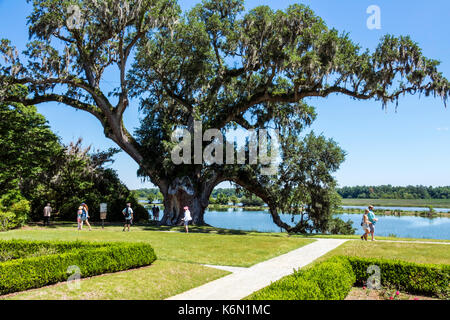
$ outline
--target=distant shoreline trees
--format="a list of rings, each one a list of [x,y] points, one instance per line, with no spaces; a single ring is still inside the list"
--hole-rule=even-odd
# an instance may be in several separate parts
[[[339,188],[336,188],[337,193],[344,199],[450,199],[450,186],[438,186],[438,187],[418,185],[414,186],[410,185],[406,186],[379,185],[381,186],[347,186]],[[220,203],[225,201],[218,201],[216,200],[225,198],[230,199],[226,202],[240,202],[246,205],[245,201],[240,201],[244,198],[235,189],[231,188],[218,188],[213,190],[211,197],[212,204]],[[159,190],[150,188],[148,189],[139,189],[133,191],[136,196],[140,198],[148,198],[150,194],[157,194]]]
[[[335,189],[341,197],[345,199],[398,199],[450,199],[450,186],[437,186],[439,187],[417,185],[415,186],[404,186],[379,185],[381,186],[348,186]]]

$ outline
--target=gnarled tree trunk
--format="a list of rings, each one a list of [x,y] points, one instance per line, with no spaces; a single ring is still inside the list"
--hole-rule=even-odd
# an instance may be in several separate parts
[[[209,202],[209,197],[211,192],[202,192],[205,190],[197,190],[189,177],[184,177],[182,178],[175,178],[169,186],[167,190],[163,190],[164,202],[164,214],[160,223],[162,225],[180,225],[183,223],[182,219],[184,216],[184,207],[188,205],[192,218],[192,224],[197,225],[204,225],[204,214]]]

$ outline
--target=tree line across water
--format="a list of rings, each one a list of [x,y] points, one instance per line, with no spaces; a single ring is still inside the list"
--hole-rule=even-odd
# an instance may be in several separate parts
[[[418,185],[414,186],[403,186],[381,185],[379,186],[347,186],[336,189],[337,194],[344,199],[433,199],[450,199],[450,186],[438,186],[438,187]],[[210,204],[215,205],[215,204],[226,205],[231,204],[233,205],[240,204],[244,206],[263,206],[264,202],[261,198],[250,195],[246,195],[232,188],[216,188],[212,193],[210,199]],[[146,188],[133,191],[136,197],[142,199],[146,199],[151,203],[158,202],[162,202],[163,197],[157,188]]]
[[[417,185],[415,186],[404,186],[379,185],[381,186],[349,186],[338,188],[336,188],[337,193],[344,199],[450,199],[450,186],[437,186],[439,187]]]
[[[210,205],[235,205],[240,204],[244,206],[263,206],[265,205],[264,201],[260,198],[256,196],[249,194],[245,194],[242,192],[238,192],[233,188],[215,188],[211,194],[209,201]],[[156,188],[141,188],[143,189],[134,190],[133,192],[135,197],[142,200],[145,200],[149,203],[154,203],[163,202],[163,196],[160,191]]]

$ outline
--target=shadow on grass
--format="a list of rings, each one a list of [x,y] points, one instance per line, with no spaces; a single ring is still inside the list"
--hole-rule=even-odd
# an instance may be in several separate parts
[[[282,237],[286,236],[286,233],[282,233],[278,234],[253,231],[242,230],[232,229],[219,228],[208,225],[199,226],[191,225],[189,227],[189,233],[219,234],[222,235],[266,235]],[[160,225],[155,221],[150,221],[142,226],[143,230],[152,231],[159,231],[174,232],[185,233],[185,229],[183,225],[177,226],[164,226]]]
[[[227,229],[217,228],[209,226],[189,226],[189,233],[194,233],[217,234],[224,234],[243,235],[247,235],[255,232],[250,232],[241,230]],[[164,231],[177,232],[184,233],[185,231],[184,226],[158,226],[156,225],[152,226],[146,225],[148,226],[143,226],[143,230],[150,231]]]
[[[286,233],[270,233],[251,230],[243,230],[219,228],[208,225],[199,226],[191,225],[189,227],[189,233],[217,234],[222,235],[250,235],[254,236],[261,235],[266,236],[283,237],[290,236]],[[159,225],[157,221],[140,221],[142,222],[133,223],[131,228],[138,228],[143,231],[149,231],[170,232],[185,233],[185,229],[183,225],[175,226],[169,226]],[[27,227],[37,227],[47,229],[67,228],[70,227],[77,228],[77,223],[73,221],[52,221],[49,226],[44,226],[42,222],[32,222],[27,224]],[[112,227],[123,227],[123,222],[105,222],[104,225],[105,229]],[[97,228],[102,227],[101,221],[90,221],[91,226]]]

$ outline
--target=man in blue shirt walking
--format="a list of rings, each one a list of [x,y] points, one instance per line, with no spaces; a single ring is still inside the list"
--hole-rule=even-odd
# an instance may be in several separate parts
[[[374,236],[374,232],[375,228],[374,227],[376,223],[378,220],[375,216],[374,212],[373,211],[374,207],[371,205],[369,205],[368,210],[369,208],[368,218],[369,222],[369,226],[372,239],[370,240],[375,241]]]

